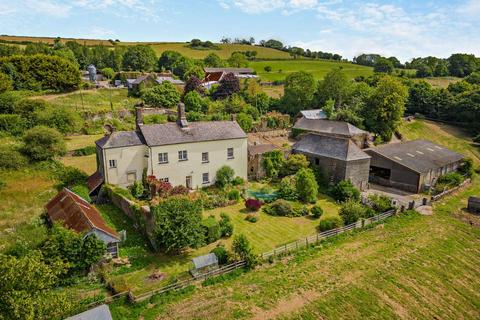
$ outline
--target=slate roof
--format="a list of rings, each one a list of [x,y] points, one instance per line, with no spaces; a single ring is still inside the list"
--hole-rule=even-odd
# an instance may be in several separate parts
[[[206,73],[219,72],[231,73],[238,74],[249,74],[253,73],[253,69],[249,68],[217,68],[205,67],[204,70]]]
[[[103,137],[96,141],[96,145],[104,149],[112,148],[121,147],[135,146],[145,144],[143,137],[135,131],[121,131],[117,132],[115,131],[109,135]]]
[[[168,145],[175,144],[208,141],[234,139],[243,138],[247,137],[245,133],[236,121],[210,121],[208,122],[190,122],[186,128],[182,128],[176,123],[170,123],[146,125],[140,125],[139,127],[147,145],[152,146]]]
[[[465,157],[463,155],[426,140],[415,140],[406,142],[390,144],[372,148],[366,150],[366,152],[373,156],[373,155],[377,154],[419,173],[426,173],[431,170],[440,168],[452,163],[460,161]]]
[[[337,135],[347,137],[351,137],[355,135],[362,134],[366,134],[367,132],[356,127],[347,122],[341,121],[326,120],[316,119],[309,119],[302,116],[295,124],[293,128],[308,131],[325,134]]]
[[[140,84],[148,78],[152,76],[149,75],[142,75],[144,76],[140,76],[133,81],[132,84]]]
[[[162,82],[167,81],[173,84],[181,85],[184,84],[184,81],[178,79],[174,79],[174,78],[169,76],[167,77],[161,76],[156,78],[156,82],[159,84],[164,83]]]
[[[112,317],[108,306],[104,304],[102,305],[101,305],[81,313],[71,317],[64,319],[67,320],[112,320]]]
[[[248,154],[252,156],[254,155],[261,154],[278,149],[274,144],[259,144],[257,145],[249,145],[248,148]]]
[[[300,113],[304,118],[309,119],[327,119],[327,115],[325,113],[322,109],[314,109],[310,110],[304,110],[300,111]]]
[[[218,264],[218,260],[217,256],[213,253],[208,254],[191,259],[196,269],[199,269],[204,267]]]
[[[74,230],[80,233],[91,231],[93,229],[99,230],[117,239],[119,239],[118,233],[107,225],[96,208],[75,193],[64,187],[45,207],[49,217],[52,222],[58,221],[62,221],[66,227]]]
[[[344,161],[351,161],[364,159],[368,159],[371,157],[364,152],[353,142],[349,139],[326,136],[314,134],[308,134],[292,146],[292,150],[297,153],[304,153],[317,156],[331,158]]]

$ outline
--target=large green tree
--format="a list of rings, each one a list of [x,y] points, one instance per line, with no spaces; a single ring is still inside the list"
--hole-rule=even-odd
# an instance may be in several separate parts
[[[123,59],[123,67],[125,70],[138,71],[150,71],[154,68],[156,60],[156,56],[155,52],[151,46],[143,45],[136,45],[128,47],[128,48],[124,54]]]
[[[334,106],[337,108],[348,102],[351,98],[353,87],[352,83],[345,72],[341,68],[336,68],[327,73],[322,81],[319,82],[319,84],[316,96],[317,96],[317,101],[319,106],[324,106],[329,99],[332,99],[334,102]]]
[[[142,91],[141,96],[144,102],[149,105],[155,107],[159,107],[168,108],[175,107],[180,101],[181,95],[173,84],[167,81],[164,81],[159,85],[146,89]]]
[[[308,73],[304,71],[298,71],[300,72],[295,72],[288,75],[285,81],[285,85],[284,94],[282,101],[284,111],[292,115],[297,114],[301,110],[308,109],[312,107],[314,95],[316,90],[316,83],[312,74]]]
[[[57,130],[42,126],[36,126],[25,133],[23,140],[24,145],[21,151],[33,161],[38,161],[49,160],[66,153],[66,146],[62,135]]]
[[[318,191],[318,185],[316,181],[315,176],[312,170],[308,168],[301,168],[296,174],[296,186],[299,199],[305,202],[311,203],[315,203],[317,201]]]
[[[170,72],[173,68],[174,63],[182,57],[182,55],[178,52],[177,51],[167,50],[162,53],[158,61],[158,68],[161,70],[170,70]]]
[[[167,199],[152,207],[152,213],[155,218],[155,234],[157,242],[166,252],[172,252],[177,253],[185,249],[198,247],[204,243],[204,232],[202,226],[202,205],[201,200],[192,200],[187,197],[174,196]]]
[[[390,76],[385,76],[380,79],[376,87],[373,91],[364,110],[364,118],[367,129],[381,137],[385,141],[389,141],[400,123],[405,109],[405,104],[407,100],[408,94],[407,88],[398,80]]]
[[[226,64],[217,54],[212,52],[213,53],[210,53],[205,57],[203,61],[206,67],[224,67]]]
[[[374,68],[374,72],[386,73],[389,74],[393,73],[394,69],[394,63],[390,60],[386,58],[382,57],[380,57],[375,61]]]

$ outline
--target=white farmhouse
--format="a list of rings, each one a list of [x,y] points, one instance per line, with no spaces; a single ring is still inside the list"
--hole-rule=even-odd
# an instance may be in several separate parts
[[[98,170],[88,182],[92,193],[102,182],[125,187],[142,178],[142,174],[145,168],[148,175],[153,175],[158,179],[170,182],[173,186],[182,185],[192,189],[213,184],[217,170],[226,165],[234,169],[235,175],[247,179],[247,136],[236,121],[187,122],[183,103],[178,105],[177,123],[171,123],[147,125],[143,124],[141,110],[137,108],[137,127],[136,131],[120,132],[112,132],[96,142]]]

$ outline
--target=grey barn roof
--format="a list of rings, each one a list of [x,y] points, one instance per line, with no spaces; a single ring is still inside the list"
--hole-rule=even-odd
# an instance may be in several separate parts
[[[391,160],[419,173],[426,173],[431,170],[440,168],[452,163],[460,161],[465,157],[461,154],[455,152],[426,140],[415,140],[406,142],[392,144],[381,146],[374,148],[368,149],[365,151],[371,155],[377,154]]]
[[[218,264],[218,260],[217,256],[213,253],[208,254],[191,259],[196,269],[199,269],[207,266],[214,265]]]
[[[96,145],[104,149],[112,148],[121,147],[135,146],[145,144],[144,140],[143,140],[142,136],[135,131],[120,131],[118,132],[114,132],[109,135],[103,137],[96,141]]]
[[[253,69],[249,68],[216,68],[206,67],[205,66],[204,71],[209,73],[214,72],[221,72],[239,74],[248,74],[253,73]]]
[[[211,121],[207,122],[190,122],[186,128],[182,128],[176,123],[171,123],[148,125],[140,125],[140,130],[148,146],[155,146],[175,144],[208,141],[244,138],[248,137],[247,136],[236,121]]]
[[[112,317],[108,306],[104,304],[86,311],[71,317],[64,319],[67,320],[112,320]]]
[[[295,124],[293,128],[308,131],[319,133],[337,135],[347,137],[351,137],[355,135],[368,133],[352,125],[347,122],[341,121],[326,120],[318,119],[309,119],[305,117],[301,117]]]
[[[302,110],[301,109],[300,114],[307,119],[327,119],[327,115],[325,113],[322,109],[313,109],[311,110]]]
[[[292,150],[296,152],[304,153],[318,156],[325,157],[346,161],[351,161],[364,159],[368,159],[371,157],[364,152],[354,143],[349,139],[325,136],[314,134],[309,134],[293,145]]]

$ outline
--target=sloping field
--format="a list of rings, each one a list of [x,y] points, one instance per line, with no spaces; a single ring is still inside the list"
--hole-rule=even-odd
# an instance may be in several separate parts
[[[20,43],[23,42],[40,42],[44,43],[53,44],[56,37],[36,37],[22,36],[18,36],[0,35],[0,41],[5,41],[16,42]],[[72,41],[76,41],[81,44],[85,44],[89,46],[94,45],[114,46],[107,40],[93,39],[89,39],[67,38],[62,38],[62,42]]]
[[[131,308],[118,304],[111,306],[116,319],[140,318],[145,319],[243,319],[366,319],[478,319],[480,315],[480,281],[477,270],[480,259],[480,229],[462,221],[468,217],[460,208],[465,205],[466,196],[480,193],[480,184],[478,180],[467,191],[438,203],[432,216],[409,214],[393,218],[384,224],[369,230],[351,235],[345,235],[336,240],[254,271],[217,285],[198,288],[180,297],[159,297]]]
[[[352,79],[358,76],[364,76],[366,77],[373,74],[373,68],[354,64],[353,63],[324,60],[290,60],[288,61],[261,61],[251,62],[250,65],[257,73],[263,81],[268,81],[281,80],[285,79],[288,74],[302,70],[313,74],[316,80],[322,79],[330,71],[335,68],[342,68],[345,73]],[[273,71],[267,72],[263,69],[267,66],[270,66]]]

